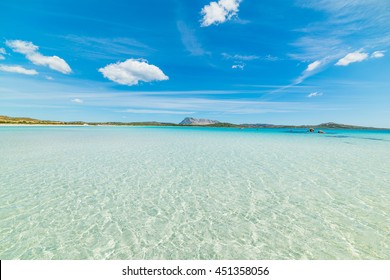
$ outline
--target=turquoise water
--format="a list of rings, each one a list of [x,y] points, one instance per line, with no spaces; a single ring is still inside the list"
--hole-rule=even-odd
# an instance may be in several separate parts
[[[390,133],[385,131],[357,131],[327,130],[327,134],[310,134],[296,130],[292,133],[287,129],[276,130],[154,127],[0,127],[0,259],[390,259]]]

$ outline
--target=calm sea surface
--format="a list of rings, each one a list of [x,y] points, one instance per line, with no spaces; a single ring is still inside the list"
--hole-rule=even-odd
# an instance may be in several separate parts
[[[0,259],[390,259],[390,131],[363,131],[327,130],[327,134],[310,134],[298,130],[280,129],[276,130],[148,127],[0,127]]]

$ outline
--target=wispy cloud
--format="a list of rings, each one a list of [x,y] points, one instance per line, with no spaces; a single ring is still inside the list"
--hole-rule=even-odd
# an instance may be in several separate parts
[[[234,64],[232,66],[233,69],[239,69],[243,70],[245,66],[245,62],[253,61],[257,60],[270,61],[276,61],[280,59],[276,57],[271,55],[262,56],[254,55],[231,54],[227,53],[221,53],[224,59],[228,60],[232,60]]]
[[[221,54],[225,59],[237,61],[251,61],[256,60],[271,61],[275,61],[279,60],[279,58],[275,56],[269,54],[264,56],[254,55],[247,55],[237,54],[221,53]]]
[[[237,16],[239,6],[242,0],[220,0],[217,2],[211,2],[207,5],[202,8],[201,13],[203,17],[201,21],[201,26],[206,27],[214,24],[217,25],[225,22],[231,19],[235,16]]]
[[[334,64],[338,66],[346,66],[352,63],[362,61],[369,58],[368,52],[359,51],[351,52],[351,49],[371,49],[384,48],[390,45],[390,21],[386,20],[390,17],[390,2],[379,0],[347,0],[343,1],[331,0],[320,0],[315,2],[307,0],[296,0],[297,5],[302,7],[319,11],[324,13],[326,19],[311,23],[306,27],[296,31],[302,34],[292,45],[296,50],[288,55],[292,58],[304,62],[312,61],[292,85],[297,84],[302,82],[309,77],[321,71]],[[381,53],[373,52],[372,58],[381,57]],[[355,36],[356,32],[362,36]]]
[[[71,102],[80,104],[84,102],[82,99],[76,98],[74,99],[72,99]]]
[[[15,65],[12,66],[8,65],[0,65],[0,71],[7,72],[22,74],[27,75],[37,75],[38,73],[36,70],[32,69],[27,69],[21,66]]]
[[[320,92],[314,92],[307,95],[308,99],[309,98],[321,96],[324,94]]]
[[[123,57],[136,56],[144,56],[154,51],[151,47],[137,40],[129,38],[119,37],[110,38],[102,37],[79,36],[77,35],[68,35],[60,37],[71,42],[75,44],[70,44],[70,48],[75,51],[75,55],[80,55],[84,58],[93,59],[123,59]]]
[[[45,56],[38,52],[39,47],[35,45],[31,42],[19,40],[7,40],[6,45],[11,48],[15,52],[20,53],[26,56],[26,58],[36,65],[42,66],[46,66],[56,71],[60,72],[64,74],[68,74],[72,72],[70,67],[65,60],[57,56]]]
[[[359,49],[363,48],[368,50],[383,47],[388,47],[390,44],[390,12],[390,2],[381,0],[347,0],[343,1],[331,0],[321,0],[317,1],[301,0],[296,0],[297,5],[303,7],[323,12],[325,16],[325,20],[313,22],[305,28],[298,30],[303,35],[292,44],[297,50],[289,55],[290,57],[304,62],[311,61],[322,60],[327,56],[327,63],[341,59],[351,52],[350,49]],[[355,36],[356,32],[359,32],[360,36]]]
[[[317,60],[309,64],[306,70],[305,71],[309,72],[313,71],[318,68],[321,64],[321,61]]]
[[[316,1],[306,0],[296,0],[297,4],[302,7],[319,11],[324,13],[327,18],[325,21],[321,21],[315,22],[306,27],[306,32],[310,34],[315,34],[321,38],[336,38],[344,42],[350,46],[356,48],[356,44],[363,48],[375,47],[376,44],[390,44],[390,23],[388,19],[390,16],[390,2],[382,0],[346,0],[342,1],[334,0],[320,0]],[[359,31],[360,37],[353,36]],[[304,28],[302,31],[305,32]]]
[[[119,111],[117,112],[121,112],[125,113],[144,114],[161,114],[186,115],[190,115],[195,113],[196,112],[184,111],[165,110],[149,109],[128,109]]]
[[[288,54],[288,56],[295,60],[298,60],[302,62],[321,60],[325,57],[328,57],[332,59],[336,59],[345,54],[348,47],[342,40],[334,37],[325,37],[318,35],[304,35],[291,44],[297,50]]]
[[[260,59],[260,57],[256,55],[246,55],[234,54],[222,53],[221,55],[226,59],[242,61],[248,61]]]
[[[305,70],[302,73],[294,82],[291,86],[296,85],[301,83],[306,79],[311,76],[315,74],[319,71],[325,66],[326,66],[331,58],[327,57],[326,57],[321,60],[317,60],[309,64]]]
[[[136,85],[141,81],[144,82],[161,81],[170,79],[156,66],[149,64],[146,60],[140,59],[128,59],[127,61],[110,64],[98,70],[103,74],[103,76],[106,78],[119,84],[131,86]]]
[[[280,59],[279,57],[268,54],[268,56],[267,54],[264,58],[264,60],[269,61],[279,61]]]
[[[82,81],[65,85],[55,81],[51,83],[42,83],[36,79],[24,79],[16,76],[4,83],[5,77],[0,76],[0,104],[4,105],[8,101],[10,89],[12,90],[12,96],[15,106],[24,106],[44,104],[49,98],[52,106],[66,106],[74,109],[70,100],[74,99],[89,100],[84,102],[82,107],[90,108],[102,113],[108,110],[112,112],[131,110],[127,113],[149,114],[159,111],[168,111],[173,115],[183,115],[192,113],[202,115],[217,115],[221,116],[254,114],[298,112],[313,112],[335,110],[345,107],[345,104],[333,105],[291,101],[269,101],[263,100],[266,96],[261,94],[262,90],[222,90],[218,91],[212,90],[195,91],[145,92],[123,91],[112,93],[112,89],[104,88],[101,83],[82,83]],[[308,87],[296,87],[302,92],[308,92]],[[230,96],[220,96],[225,94]],[[149,110],[144,112],[139,110]]]
[[[3,56],[7,53],[6,52],[4,48],[0,48],[0,60],[4,60],[5,58],[5,56]]]
[[[191,29],[182,21],[178,21],[177,24],[178,31],[179,31],[181,36],[181,40],[187,51],[192,55],[197,56],[201,56],[206,54],[207,53],[202,47],[198,39],[195,35],[195,31]]]

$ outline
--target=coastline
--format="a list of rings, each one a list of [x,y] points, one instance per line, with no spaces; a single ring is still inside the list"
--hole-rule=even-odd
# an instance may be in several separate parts
[[[243,130],[244,129],[278,129],[301,130],[308,130],[312,127],[314,129],[316,134],[320,130],[346,130],[369,131],[386,131],[390,132],[390,128],[359,127],[337,127],[311,126],[281,126],[277,125],[273,126],[243,126],[239,125],[233,126],[226,126],[204,125],[180,125],[174,124],[170,125],[152,124],[43,124],[27,124],[5,123],[0,123],[0,127],[164,127],[187,128],[191,127],[196,128],[226,128]]]
[[[10,127],[15,126],[13,127],[28,126],[51,126],[55,127],[70,126],[91,126],[89,125],[75,125],[59,124],[0,124],[0,127]]]
[[[390,128],[369,127],[357,125],[341,124],[339,123],[329,122],[317,124],[291,125],[283,125],[259,123],[247,123],[237,124],[205,119],[192,119],[192,122],[186,123],[183,122],[189,118],[185,118],[181,123],[175,123],[154,121],[134,122],[97,122],[75,121],[66,121],[44,120],[21,117],[15,117],[1,116],[0,114],[0,126],[148,126],[155,127],[153,126],[164,127],[200,127],[223,128],[254,129],[298,129],[321,130],[333,129],[370,130],[390,130]]]

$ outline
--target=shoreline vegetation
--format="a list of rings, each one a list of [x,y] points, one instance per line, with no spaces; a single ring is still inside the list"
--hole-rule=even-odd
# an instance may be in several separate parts
[[[277,128],[300,129],[348,129],[371,130],[390,130],[390,128],[384,128],[370,127],[351,125],[334,123],[334,122],[323,123],[316,125],[285,125],[263,124],[237,124],[222,122],[200,119],[201,120],[208,121],[211,123],[205,124],[200,124],[196,122],[198,119],[186,118],[179,124],[175,123],[151,121],[145,122],[95,122],[73,121],[62,121],[42,120],[25,117],[18,117],[0,116],[0,125],[11,126],[37,125],[58,126],[165,126],[188,127],[210,127],[242,128]],[[188,119],[195,120],[194,122],[188,122]]]

